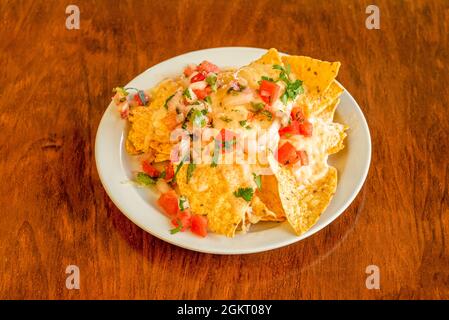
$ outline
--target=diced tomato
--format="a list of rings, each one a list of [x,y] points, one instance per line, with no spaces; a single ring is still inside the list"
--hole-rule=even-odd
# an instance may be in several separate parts
[[[169,217],[174,218],[176,217],[179,210],[178,201],[178,197],[175,191],[171,190],[167,192],[162,194],[159,198],[157,202],[158,204],[164,211]]]
[[[204,100],[211,92],[212,91],[210,87],[209,86],[202,90],[193,90],[193,91],[199,100]]]
[[[207,74],[211,72],[216,73],[220,71],[219,67],[212,63],[207,61],[203,61],[197,68],[198,71],[200,72],[204,72]]]
[[[155,178],[159,177],[160,173],[158,170],[147,161],[143,161],[142,164],[142,168],[144,172],[150,176],[150,177]]]
[[[190,77],[192,73],[196,70],[196,66],[194,65],[188,65],[184,70],[184,74],[186,77]]]
[[[285,142],[282,146],[278,148],[278,152],[277,157],[278,162],[284,165],[296,163],[299,159],[299,157],[294,146],[289,142]]]
[[[262,100],[266,103],[270,105],[280,97],[280,86],[273,82],[265,80],[262,80],[260,86],[259,90],[259,94]]]
[[[294,121],[303,122],[305,119],[305,117],[301,107],[294,107],[291,112],[291,116]]]
[[[295,135],[299,134],[299,126],[300,124],[296,121],[292,121],[291,124],[279,130],[279,134],[282,138],[282,136]]]
[[[198,73],[194,76],[190,79],[191,83],[202,81],[206,79],[206,77],[204,73],[200,72],[201,73]]]
[[[166,165],[165,172],[166,172],[165,176],[165,180],[168,181],[172,179],[173,179],[174,175],[174,171],[173,166],[171,162],[170,162]]]
[[[304,122],[299,124],[299,133],[305,136],[306,137],[311,137],[312,135],[313,130],[313,126],[309,121],[305,120]]]
[[[207,221],[206,217],[199,215],[193,215],[191,219],[191,230],[193,233],[202,237],[206,237],[207,235]]]
[[[171,221],[174,226],[177,227],[179,226],[179,222],[180,222],[182,226],[181,231],[184,231],[191,227],[191,219],[192,217],[189,209],[186,209],[183,211],[178,210],[176,217],[174,217]]]
[[[297,157],[298,155],[300,162],[301,160],[301,165],[303,165],[304,166],[309,164],[307,152],[303,150],[299,150],[298,152],[297,150]]]
[[[139,94],[136,93],[134,96],[133,100],[137,103],[138,106],[143,106],[144,104],[141,99],[139,95]]]

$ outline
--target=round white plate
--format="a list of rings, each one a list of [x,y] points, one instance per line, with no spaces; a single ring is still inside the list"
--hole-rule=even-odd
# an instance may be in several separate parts
[[[201,238],[189,232],[170,234],[171,225],[169,220],[158,208],[155,202],[157,198],[155,193],[126,182],[132,179],[132,172],[137,166],[137,160],[126,153],[124,146],[127,126],[111,103],[103,115],[97,133],[95,147],[95,153],[97,169],[104,188],[114,203],[130,220],[149,233],[172,244],[196,251],[219,254],[244,254],[264,251],[288,245],[308,237],[325,227],[340,215],[352,202],[362,187],[368,172],[371,156],[371,143],[369,129],[363,114],[356,102],[346,90],[340,97],[341,101],[336,113],[336,120],[349,126],[344,150],[330,157],[330,163],[338,169],[339,179],[337,190],[330,204],[318,221],[309,231],[299,237],[294,234],[288,223],[266,224],[253,228],[248,234],[238,234],[232,238],[210,233],[206,238]],[[167,77],[179,75],[187,64],[208,60],[222,67],[238,67],[243,66],[258,58],[267,51],[263,49],[239,47],[226,47],[209,49],[191,52],[170,59],[149,68],[125,86],[148,90]]]

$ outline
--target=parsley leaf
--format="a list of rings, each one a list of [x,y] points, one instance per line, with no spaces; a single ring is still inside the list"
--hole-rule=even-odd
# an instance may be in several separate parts
[[[251,188],[239,188],[238,190],[233,193],[235,197],[240,197],[244,199],[244,200],[248,202],[252,200],[254,192],[255,191]]]
[[[260,190],[261,188],[261,175],[256,175],[254,172],[253,174],[254,180],[256,184],[258,189]]]

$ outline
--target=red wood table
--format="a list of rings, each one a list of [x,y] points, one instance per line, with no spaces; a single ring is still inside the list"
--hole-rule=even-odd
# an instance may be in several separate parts
[[[445,1],[272,1],[208,1],[75,1],[81,12],[80,30],[67,30],[66,2],[1,0],[0,5],[0,112],[0,298],[79,299],[124,298],[224,298],[330,299],[335,298],[449,298],[449,167],[448,74],[449,54],[449,3]],[[96,171],[93,152],[96,129],[111,96],[111,87],[126,83],[145,69],[168,58],[193,50],[220,46],[277,47],[280,51],[342,62],[339,79],[361,105],[371,130],[373,146],[372,164],[367,181],[360,194],[345,213],[322,231],[299,243],[265,253],[237,256],[219,256],[188,251],[165,243],[144,232],[127,219],[112,203],[103,189]],[[380,30],[370,30],[365,27],[366,8],[371,3],[380,8]],[[65,285],[67,265],[80,266],[80,290],[68,290]],[[380,290],[368,290],[365,284],[367,265],[378,265],[380,272]]]

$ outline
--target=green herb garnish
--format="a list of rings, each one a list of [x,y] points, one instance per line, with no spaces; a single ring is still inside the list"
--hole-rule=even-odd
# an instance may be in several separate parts
[[[251,188],[239,188],[238,190],[233,193],[235,197],[240,197],[247,201],[247,202],[251,201],[254,193],[254,190]]]
[[[191,114],[190,116],[190,120],[193,124],[195,126],[200,127],[204,127],[206,124],[206,119],[202,111],[195,109],[194,109]]]
[[[138,174],[137,172],[136,180],[139,184],[147,186],[152,185],[153,185],[157,182],[154,179],[145,173],[143,172],[139,172]]]
[[[177,227],[170,230],[170,232],[172,235],[177,233],[181,231],[183,227],[182,224],[182,223],[178,218],[177,222],[178,226]]]
[[[261,188],[261,175],[256,175],[254,172],[253,174],[254,180],[256,184],[258,189],[260,190]]]
[[[303,82],[300,80],[291,81],[289,75],[291,71],[290,65],[286,65],[286,67],[285,68],[279,65],[274,65],[273,68],[281,71],[279,77],[279,79],[283,81],[286,85],[285,91],[281,96],[280,98],[284,105],[286,105],[289,101],[293,101],[298,95],[303,93],[305,91],[304,90],[302,86]]]
[[[168,109],[168,105],[169,101],[173,98],[175,94],[172,94],[171,96],[167,98],[164,104],[165,109]]]
[[[226,116],[223,116],[219,118],[221,120],[227,123],[231,122],[232,120],[232,119]]]
[[[205,96],[207,97],[203,100],[210,105],[212,104],[212,101],[210,96]]]
[[[211,87],[211,88],[214,92],[217,91],[217,78],[216,74],[210,74],[206,79],[206,83],[208,83]]]
[[[251,102],[252,108],[253,108],[253,112],[256,113],[260,112],[265,107],[264,103],[257,103]]]
[[[189,99],[193,99],[192,98],[189,88],[186,88],[183,93],[183,95]]]

